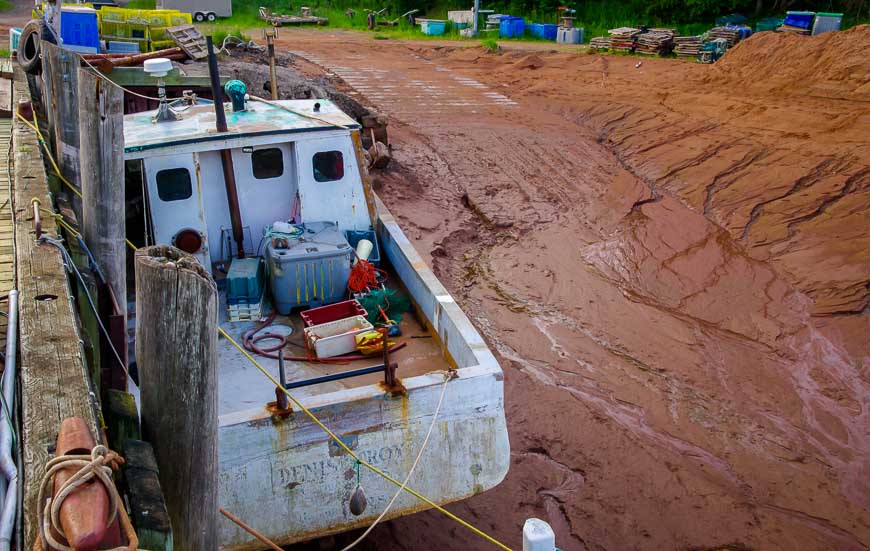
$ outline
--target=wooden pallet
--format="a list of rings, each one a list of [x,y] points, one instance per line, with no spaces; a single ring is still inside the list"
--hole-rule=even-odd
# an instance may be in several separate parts
[[[206,59],[208,57],[206,39],[198,29],[192,24],[166,28],[166,31],[176,43],[192,59],[197,61]]]

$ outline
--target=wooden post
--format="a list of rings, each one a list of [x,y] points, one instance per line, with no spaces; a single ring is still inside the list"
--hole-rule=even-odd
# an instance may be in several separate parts
[[[61,48],[44,40],[41,44],[43,60],[43,72],[50,76],[46,80],[51,88],[50,96],[51,104],[46,105],[53,133],[55,158],[65,178],[80,190],[79,143],[78,67],[80,63],[78,54]],[[80,203],[74,199],[73,204],[78,208]]]
[[[125,206],[123,144],[123,112],[124,94],[122,90],[105,82],[90,70],[78,69],[78,112],[82,198],[82,234],[115,298],[104,301],[109,313],[121,318],[120,326],[126,328],[127,295],[126,280]],[[103,382],[104,388],[127,389],[123,366],[119,366],[110,346],[106,344],[107,353],[101,357],[103,365],[110,366],[110,380]],[[126,338],[114,343],[122,360],[126,363]]]
[[[136,284],[136,354],[140,380],[142,429],[145,440],[153,445],[160,472],[160,479],[174,532],[173,537],[176,548],[182,551],[218,550],[217,373],[217,291],[215,283],[202,265],[192,256],[170,246],[153,246],[138,250],[135,256]]]

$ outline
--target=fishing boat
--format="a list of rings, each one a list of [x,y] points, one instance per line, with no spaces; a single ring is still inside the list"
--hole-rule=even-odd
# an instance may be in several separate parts
[[[370,186],[357,123],[327,99],[272,101],[248,99],[237,81],[226,87],[233,101],[224,105],[226,124],[222,129],[214,105],[195,102],[169,117],[164,108],[124,116],[127,203],[143,206],[128,212],[128,235],[138,237],[139,244],[171,244],[196,257],[214,276],[220,293],[220,327],[239,342],[259,342],[250,355],[279,381],[283,370],[285,387],[360,458],[400,481],[414,464],[427,432],[431,435],[408,486],[439,505],[462,500],[498,485],[507,473],[510,455],[504,408],[503,373],[492,352],[447,289],[439,281]],[[220,504],[270,539],[282,545],[363,527],[375,521],[397,490],[397,485],[358,465],[346,450],[291,404],[285,409],[276,398],[275,387],[229,339],[218,341]],[[312,326],[303,315],[329,305],[354,308],[375,291],[410,304],[399,321],[376,314],[374,323],[363,314]],[[385,362],[379,353],[361,358],[344,348],[366,324],[387,326],[395,347]],[[263,544],[235,524],[221,518],[221,548],[232,550],[260,549]],[[361,255],[377,270],[377,286],[357,292],[348,288],[350,275]],[[429,508],[429,504],[404,491],[385,517],[393,518]],[[364,488],[368,505],[360,515],[351,510],[350,497],[358,485]],[[337,349],[345,360],[322,363],[318,354],[333,358]],[[256,341],[259,328],[280,338]],[[274,359],[276,341],[287,359]],[[328,334],[314,334],[331,323]]]

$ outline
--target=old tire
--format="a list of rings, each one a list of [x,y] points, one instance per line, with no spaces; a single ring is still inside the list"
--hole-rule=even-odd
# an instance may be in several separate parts
[[[17,56],[18,61],[25,73],[34,74],[39,71],[41,64],[41,38],[42,30],[41,23],[36,20],[30,20],[22,31],[19,41]]]
[[[215,22],[217,18],[215,13],[211,12],[209,12],[206,16],[207,21],[210,22]]]
[[[195,21],[200,23],[205,21],[205,16],[202,12],[198,12],[194,14],[194,19]]]

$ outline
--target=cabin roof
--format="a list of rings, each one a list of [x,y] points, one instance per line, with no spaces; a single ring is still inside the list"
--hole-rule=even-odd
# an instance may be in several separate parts
[[[343,112],[331,100],[321,99],[304,100],[283,100],[266,103],[254,100],[247,102],[247,111],[233,112],[230,103],[225,104],[228,132],[218,133],[215,127],[215,112],[212,104],[194,106],[180,112],[181,121],[155,123],[151,120],[156,114],[156,110],[126,115],[124,119],[125,153],[195,143],[258,136],[335,130],[338,125],[350,128],[359,128],[358,123]],[[321,103],[320,112],[314,113],[314,103]],[[310,118],[290,111],[311,115],[317,118]]]

